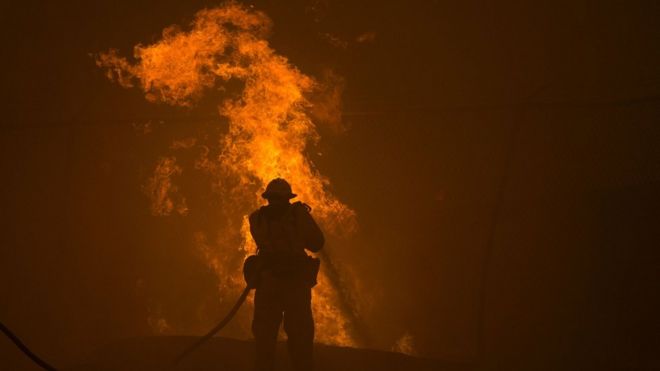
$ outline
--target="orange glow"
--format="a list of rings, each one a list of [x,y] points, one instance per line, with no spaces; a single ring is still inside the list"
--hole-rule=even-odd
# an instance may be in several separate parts
[[[217,274],[223,294],[239,292],[243,285],[240,267],[243,258],[256,250],[249,233],[246,216],[263,202],[260,195],[267,182],[279,176],[289,180],[300,199],[313,207],[313,214],[328,234],[340,237],[352,233],[356,226],[354,212],[328,192],[329,180],[321,175],[304,153],[306,148],[319,140],[319,135],[309,113],[316,110],[322,117],[337,118],[340,104],[332,103],[333,113],[326,107],[314,107],[308,97],[328,89],[316,80],[304,74],[271,48],[266,38],[271,27],[271,20],[265,14],[230,1],[222,6],[198,12],[189,30],[182,30],[174,26],[164,29],[161,40],[151,45],[137,45],[134,50],[135,64],[112,50],[97,56],[97,65],[107,71],[109,77],[124,87],[140,86],[149,101],[187,107],[193,106],[209,89],[230,80],[243,82],[242,94],[236,98],[223,98],[219,105],[219,114],[229,120],[228,132],[219,141],[220,152],[216,155],[207,150],[197,162],[197,168],[209,173],[214,180],[218,194],[229,206],[224,210],[227,220],[215,241],[200,235],[195,237],[198,250],[205,261]],[[313,304],[317,326],[317,341],[347,346],[356,345],[346,314],[339,309],[338,292],[322,269],[319,284],[315,289]],[[182,174],[174,157],[167,157],[160,162],[145,189],[152,200],[152,212],[165,216],[175,212],[183,215],[188,211],[184,198],[178,196],[170,176]],[[331,98],[334,103],[339,100],[340,88],[333,88]]]

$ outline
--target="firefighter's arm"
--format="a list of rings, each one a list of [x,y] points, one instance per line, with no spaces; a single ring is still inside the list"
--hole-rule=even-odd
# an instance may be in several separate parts
[[[257,245],[257,246],[261,246],[264,245],[259,232],[257,229],[260,210],[256,210],[258,211],[253,212],[249,217],[250,232],[252,236],[253,239]]]
[[[306,248],[313,252],[317,252],[323,248],[325,241],[324,235],[310,213],[311,208],[305,204],[299,203],[299,207],[296,207],[297,218],[304,240]]]

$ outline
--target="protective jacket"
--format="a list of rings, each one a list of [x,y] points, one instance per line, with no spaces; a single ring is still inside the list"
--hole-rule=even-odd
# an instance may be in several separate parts
[[[305,249],[314,252],[320,251],[324,244],[324,235],[310,214],[311,207],[301,202],[291,204],[277,205],[268,205],[262,207],[250,215],[249,220],[251,233],[256,243],[260,254],[297,255],[305,254]]]

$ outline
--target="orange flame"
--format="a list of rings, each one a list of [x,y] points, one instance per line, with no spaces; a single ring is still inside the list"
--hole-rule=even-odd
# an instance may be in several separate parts
[[[245,85],[239,98],[224,98],[219,107],[220,114],[229,120],[228,132],[220,140],[221,152],[215,157],[208,150],[197,162],[197,167],[211,174],[216,181],[218,190],[225,200],[233,200],[226,212],[228,226],[218,236],[217,246],[210,245],[203,237],[197,236],[199,250],[207,263],[217,274],[222,289],[236,292],[242,284],[238,266],[244,256],[254,252],[255,247],[249,233],[246,215],[261,203],[260,192],[272,178],[283,177],[290,181],[299,197],[314,208],[314,215],[328,233],[338,236],[349,234],[355,229],[355,213],[328,192],[329,181],[318,172],[305,154],[305,149],[320,138],[308,113],[315,108],[306,96],[324,89],[319,82],[301,72],[273,50],[266,39],[272,23],[264,13],[247,8],[233,1],[219,7],[200,11],[196,14],[189,31],[183,31],[174,26],[164,29],[162,40],[152,45],[137,45],[134,51],[135,63],[130,62],[112,50],[97,56],[97,65],[107,70],[108,77],[124,87],[138,86],[145,91],[147,100],[190,108],[208,90],[220,82],[239,81]],[[322,270],[313,303],[319,341],[339,345],[356,345],[346,314],[340,310],[338,293]],[[172,192],[176,190],[170,178],[181,173],[174,158],[164,158],[146,188],[151,197],[155,213],[166,215],[175,211],[185,215],[185,199],[175,197]]]

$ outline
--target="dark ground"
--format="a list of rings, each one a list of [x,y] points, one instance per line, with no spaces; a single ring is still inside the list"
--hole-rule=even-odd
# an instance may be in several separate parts
[[[178,336],[174,337],[152,337],[128,339],[110,344],[87,355],[85,360],[66,361],[61,359],[58,364],[52,363],[60,371],[164,371],[185,370],[189,371],[218,370],[237,371],[251,369],[253,348],[253,342],[215,337],[190,354],[175,367],[171,362],[176,355],[197,339],[193,337]],[[465,371],[473,369],[467,365],[413,357],[398,353],[361,349],[336,347],[317,344],[315,349],[316,363],[316,371],[348,370],[417,371],[445,370],[450,371]],[[17,351],[4,360],[0,369],[5,370],[37,370]],[[276,371],[289,370],[288,358],[285,343],[279,343]]]

